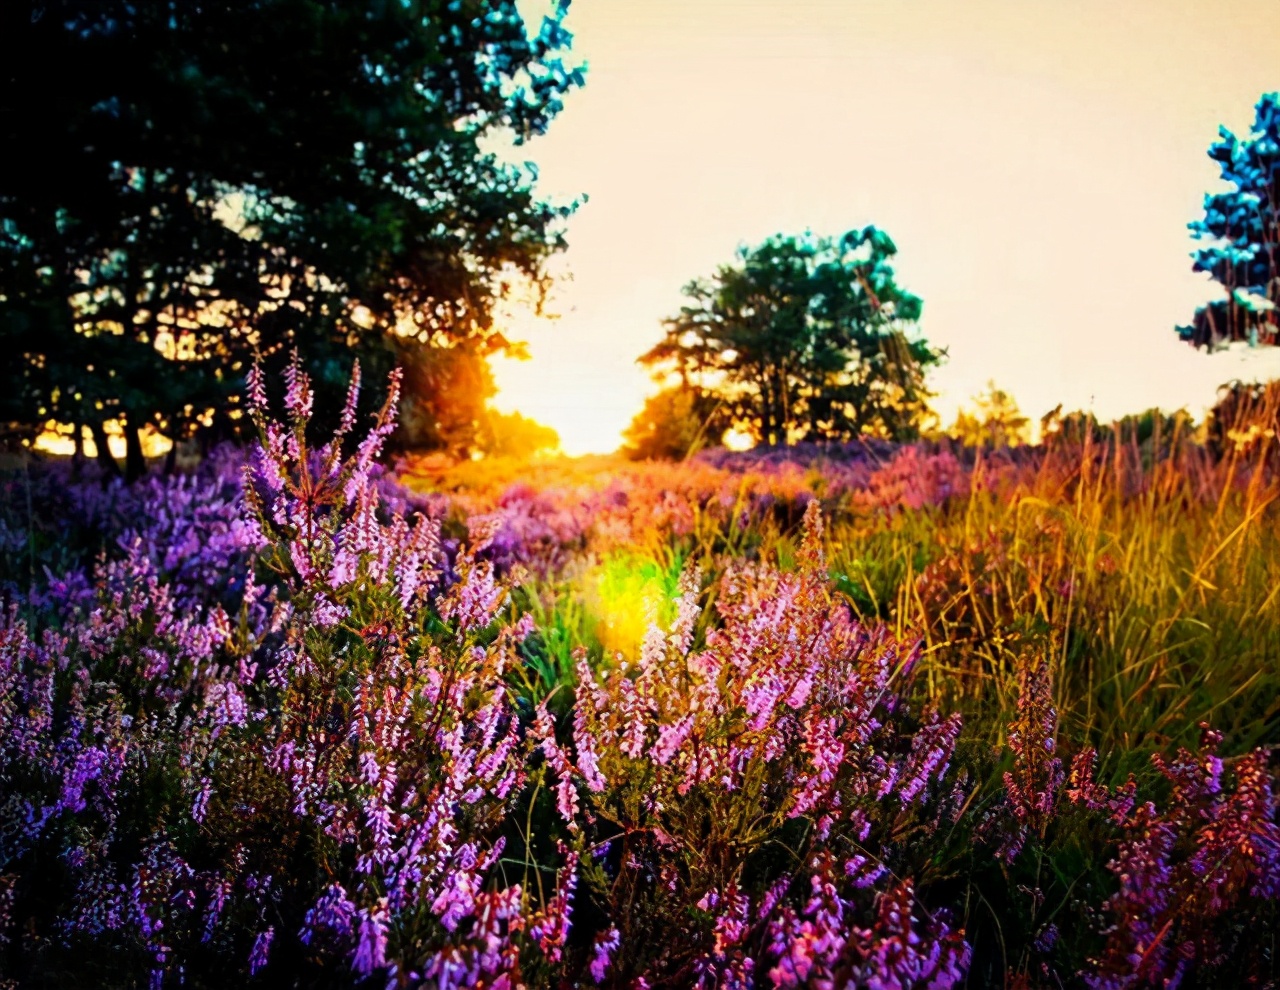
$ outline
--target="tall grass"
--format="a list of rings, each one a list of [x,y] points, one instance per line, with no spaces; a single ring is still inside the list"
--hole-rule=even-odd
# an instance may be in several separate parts
[[[833,577],[861,618],[889,622],[900,635],[919,634],[925,643],[923,688],[933,701],[960,705],[989,728],[995,742],[1017,695],[1017,672],[1028,653],[1050,660],[1063,728],[1071,741],[1107,752],[1141,753],[1194,742],[1201,720],[1224,729],[1228,750],[1275,744],[1280,726],[1280,543],[1276,533],[1278,485],[1268,466],[1275,442],[1269,438],[1215,461],[1206,449],[1180,434],[1143,446],[1119,433],[1107,440],[1049,449],[1033,469],[1007,477],[978,463],[969,495],[943,506],[864,519],[839,519],[830,528]]]

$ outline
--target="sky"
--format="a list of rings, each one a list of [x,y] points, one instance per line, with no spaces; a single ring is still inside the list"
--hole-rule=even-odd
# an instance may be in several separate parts
[[[1280,375],[1280,349],[1204,354],[1180,342],[1172,330],[1217,293],[1213,282],[1190,271],[1188,222],[1200,216],[1203,196],[1221,185],[1206,152],[1220,124],[1247,133],[1260,94],[1280,89],[1280,1],[1267,0],[575,0],[567,22],[589,75],[547,133],[521,150],[540,167],[539,193],[557,200],[589,197],[567,227],[568,249],[552,264],[559,277],[547,321],[515,308],[505,316],[513,336],[529,342],[530,361],[496,360],[499,409],[516,409],[556,428],[567,454],[610,451],[654,384],[634,359],[660,338],[662,319],[679,311],[682,285],[732,260],[735,249],[780,232],[833,234],[875,223],[895,239],[899,283],[925,300],[920,330],[949,356],[931,379],[944,422],[992,379],[1035,418],[1059,404],[1110,418],[1156,405],[1202,413],[1223,381]]]

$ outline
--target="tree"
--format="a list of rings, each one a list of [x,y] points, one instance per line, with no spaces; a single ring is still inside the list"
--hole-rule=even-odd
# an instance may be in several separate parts
[[[1154,407],[1139,413],[1129,414],[1108,423],[1101,422],[1092,411],[1078,410],[1067,412],[1059,405],[1041,417],[1040,442],[1045,448],[1090,446],[1095,448],[1124,447],[1137,452],[1148,467],[1171,454],[1181,444],[1192,438],[1197,430],[1192,418],[1184,408],[1170,412]]]
[[[518,413],[503,413],[490,407],[489,402],[498,392],[488,360],[489,351],[469,338],[449,346],[422,346],[415,343],[401,346],[398,361],[404,372],[404,389],[400,409],[399,446],[404,449],[438,450],[461,459],[482,455],[524,457],[557,448],[561,440],[553,429]]]
[[[1253,383],[1236,380],[1219,387],[1217,400],[1207,416],[1206,425],[1206,438],[1209,448],[1219,457],[1235,454],[1250,454],[1265,446],[1274,458],[1275,445],[1280,437],[1280,381]]]
[[[944,356],[921,339],[915,328],[922,301],[897,285],[890,262],[897,249],[886,233],[870,226],[835,239],[776,235],[754,249],[740,248],[736,264],[722,266],[712,278],[691,281],[683,291],[693,301],[665,323],[665,337],[639,361],[722,404],[729,422],[762,443],[776,445],[808,440],[842,440],[864,433],[893,437],[914,436],[926,407],[925,372]]]
[[[518,412],[506,413],[489,408],[484,419],[479,439],[479,451],[486,456],[525,458],[544,453],[554,452],[560,445],[560,437],[554,429]]]
[[[674,386],[663,389],[650,396],[624,432],[624,454],[633,459],[683,459],[702,447],[713,446],[719,442],[726,427],[719,404],[713,396],[694,388]]]
[[[132,453],[144,424],[180,439],[210,408],[227,404],[255,354],[277,369],[297,345],[317,382],[318,398],[338,401],[356,352],[375,381],[406,339],[439,345],[470,339],[503,348],[492,321],[492,302],[513,279],[545,287],[544,260],[563,245],[561,222],[571,211],[536,198],[533,169],[504,164],[491,149],[505,135],[518,144],[544,131],[583,74],[561,61],[572,40],[563,25],[567,0],[531,35],[513,0],[213,0],[197,4],[166,0],[13,0],[0,12],[0,87],[0,339],[10,356],[4,369],[5,417],[30,432],[49,419],[97,426],[107,419],[124,419]]]
[[[1012,396],[989,381],[985,390],[974,398],[972,411],[964,409],[959,410],[949,433],[966,446],[987,446],[995,448],[1015,446],[1029,442],[1029,419],[1021,412]]]
[[[404,372],[404,386],[397,437],[400,446],[407,449],[441,450],[455,457],[466,458],[478,451],[480,438],[488,412],[487,402],[498,392],[486,355],[468,340],[451,346],[403,346],[398,361]]]
[[[1276,344],[1280,323],[1276,308],[1280,301],[1280,93],[1265,94],[1256,105],[1254,129],[1242,139],[1222,126],[1219,140],[1209,147],[1209,157],[1219,163],[1222,179],[1235,188],[1205,197],[1203,219],[1188,224],[1194,238],[1207,243],[1193,253],[1193,270],[1207,273],[1225,289],[1225,297],[1198,309],[1191,325],[1175,328],[1182,339],[1196,346],[1214,347],[1218,343],[1245,340],[1253,344]]]

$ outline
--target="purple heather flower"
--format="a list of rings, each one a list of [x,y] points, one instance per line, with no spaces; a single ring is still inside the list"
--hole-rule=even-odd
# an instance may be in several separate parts
[[[352,967],[360,976],[368,976],[374,972],[385,967],[387,963],[386,956],[387,938],[386,934],[387,920],[385,908],[364,909],[359,912],[358,941],[352,960]]]
[[[326,933],[331,939],[342,941],[351,936],[358,911],[341,885],[335,882],[306,914],[303,928],[300,933],[300,938],[304,944],[310,945],[318,932]]]
[[[267,965],[269,951],[274,935],[274,928],[270,926],[256,936],[249,958],[250,975],[254,975]]]
[[[607,930],[597,935],[594,941],[589,969],[592,980],[599,984],[604,980],[609,968],[612,959],[620,944],[620,934],[617,928],[612,926]]]

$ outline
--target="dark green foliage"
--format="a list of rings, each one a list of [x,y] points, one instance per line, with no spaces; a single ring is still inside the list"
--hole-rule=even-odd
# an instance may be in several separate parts
[[[1226,297],[1198,309],[1191,325],[1176,328],[1180,337],[1194,345],[1210,347],[1223,342],[1243,340],[1274,345],[1280,325],[1275,307],[1280,297],[1280,93],[1270,93],[1259,99],[1253,131],[1241,139],[1224,127],[1207,154],[1220,165],[1222,179],[1235,188],[1204,197],[1205,217],[1188,225],[1196,239],[1207,243],[1193,254],[1195,271],[1206,272],[1225,289]]]
[[[532,37],[512,0],[337,3],[330,0],[261,0],[193,4],[22,0],[5,5],[0,33],[5,70],[0,107],[0,335],[6,354],[2,418],[27,436],[49,420],[90,425],[123,417],[131,441],[145,423],[181,440],[210,409],[231,406],[248,361],[260,352],[278,372],[293,345],[303,351],[322,402],[339,401],[356,351],[375,381],[391,359],[389,342],[398,334],[424,343],[476,338],[497,349],[507,343],[492,328],[491,307],[505,279],[543,280],[543,260],[563,245],[559,222],[570,212],[535,197],[532,171],[504,164],[489,150],[495,137],[510,134],[517,143],[543,132],[582,73],[559,60],[571,40],[563,25],[566,0]]]
[[[1275,456],[1271,446],[1280,429],[1280,382],[1247,383],[1236,380],[1219,387],[1217,402],[1210,411],[1207,421],[1207,442],[1216,455],[1247,454],[1263,449],[1265,453]]]
[[[885,232],[869,227],[834,238],[777,235],[754,249],[740,249],[736,264],[721,267],[712,278],[691,281],[683,291],[693,301],[667,322],[665,339],[639,359],[648,366],[678,374],[683,387],[712,395],[721,402],[725,423],[749,431],[759,443],[774,445],[810,440],[841,440],[868,433],[899,438],[915,435],[925,410],[924,373],[944,356],[914,332],[922,300],[898,286],[890,263],[897,249]]]

